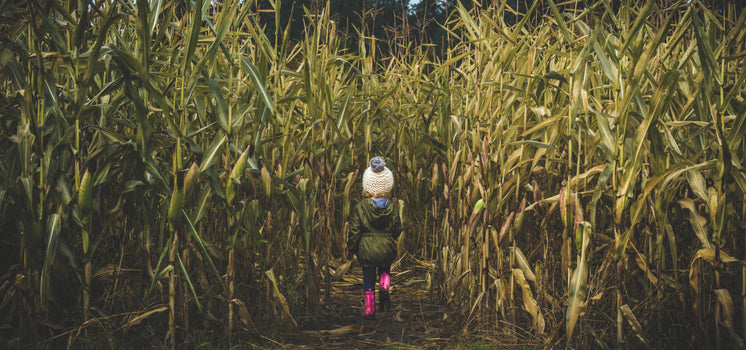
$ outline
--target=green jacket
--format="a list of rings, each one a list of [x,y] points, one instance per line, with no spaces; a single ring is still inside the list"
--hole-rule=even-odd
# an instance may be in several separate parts
[[[403,229],[397,207],[390,201],[383,207],[377,207],[369,197],[356,205],[351,215],[349,230],[349,238],[347,244],[348,250],[357,254],[359,263],[364,267],[372,267],[392,264],[397,255],[396,241]]]

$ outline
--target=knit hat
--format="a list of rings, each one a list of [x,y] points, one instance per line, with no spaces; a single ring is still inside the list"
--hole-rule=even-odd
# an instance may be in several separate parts
[[[380,157],[374,157],[369,161],[369,166],[364,172],[362,181],[363,191],[372,194],[385,194],[390,192],[393,187],[394,181],[392,172],[387,168],[384,160]]]

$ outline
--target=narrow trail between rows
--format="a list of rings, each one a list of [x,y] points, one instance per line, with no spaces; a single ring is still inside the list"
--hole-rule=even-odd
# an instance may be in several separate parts
[[[392,265],[391,309],[382,312],[378,306],[378,291],[376,291],[376,320],[363,320],[362,269],[355,263],[338,278],[332,282],[331,299],[324,302],[322,316],[313,321],[301,322],[297,331],[284,334],[285,343],[280,346],[290,349],[373,349],[442,348],[452,341],[447,325],[448,319],[444,318],[445,310],[444,305],[440,304],[437,292],[427,290],[427,265],[419,262]]]

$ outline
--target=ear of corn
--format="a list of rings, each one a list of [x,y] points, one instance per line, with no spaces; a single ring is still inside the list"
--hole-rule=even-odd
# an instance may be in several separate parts
[[[93,193],[93,179],[92,175],[88,169],[86,169],[81,179],[78,194],[78,207],[82,215],[87,216],[90,212]]]

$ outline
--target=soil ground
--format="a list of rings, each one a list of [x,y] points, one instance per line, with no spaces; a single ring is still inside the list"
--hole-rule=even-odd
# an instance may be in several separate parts
[[[518,349],[522,350],[543,348],[542,340],[519,328],[495,319],[485,322],[470,322],[467,330],[462,328],[464,323],[455,319],[444,303],[433,274],[432,263],[406,256],[392,265],[391,296],[391,309],[382,312],[378,306],[378,291],[376,291],[376,317],[374,321],[363,319],[362,269],[355,261],[333,266],[330,292],[328,297],[322,297],[322,310],[317,318],[296,318],[299,327],[295,330],[287,329],[275,334],[275,339],[264,338],[263,347],[274,349],[291,349],[295,350],[318,349],[465,349],[473,350],[492,349]],[[326,291],[322,290],[322,296],[326,296]]]
[[[444,306],[439,302],[437,293],[428,289],[427,267],[423,264],[409,264],[405,267],[395,263],[392,267],[391,309],[382,312],[378,306],[378,291],[376,291],[376,320],[363,320],[362,269],[355,263],[349,268],[339,267],[337,277],[332,282],[330,300],[325,301],[322,316],[314,321],[300,322],[298,332],[290,332],[284,335],[285,344],[277,344],[284,348],[297,349],[374,349],[443,348],[453,341],[448,325]]]

